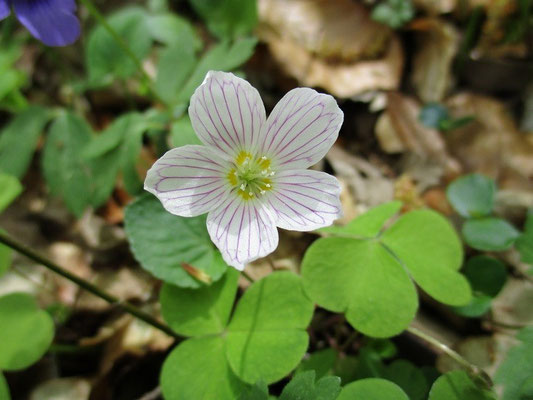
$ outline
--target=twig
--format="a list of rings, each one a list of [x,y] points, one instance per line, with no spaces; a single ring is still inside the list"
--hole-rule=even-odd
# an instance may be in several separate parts
[[[471,363],[455,351],[435,338],[429,335],[414,327],[408,327],[407,331],[429,343],[438,349],[442,351],[474,375],[479,377],[488,387],[492,387],[493,383],[489,375],[482,369]]]
[[[0,231],[0,242],[56,273],[73,282],[82,288],[96,296],[134,316],[152,326],[177,339],[182,339],[170,327],[154,318],[127,301],[123,301],[100,289],[96,286],[85,280],[72,274],[63,268],[29,248],[21,243],[10,237],[7,233]]]

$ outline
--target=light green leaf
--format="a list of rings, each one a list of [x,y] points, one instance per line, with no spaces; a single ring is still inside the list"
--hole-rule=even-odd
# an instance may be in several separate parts
[[[0,277],[8,270],[11,265],[12,253],[12,249],[7,246],[3,244],[0,244]]]
[[[160,301],[162,309],[162,314],[165,320],[176,333],[186,336],[196,336],[222,333],[226,327],[237,291],[238,272],[232,268],[227,271],[224,277],[210,286],[202,287],[198,289],[181,288],[165,283],[160,294]]]
[[[471,291],[466,279],[457,272],[461,265],[463,253],[459,239],[447,220],[435,212],[426,210],[418,210],[404,215],[379,237],[369,240],[341,232],[338,237],[322,238],[313,243],[307,251],[302,262],[302,274],[305,288],[311,298],[324,308],[336,312],[345,312],[347,320],[358,330],[370,336],[379,337],[393,336],[405,329],[414,316],[417,308],[417,295],[410,276],[431,296],[444,303],[452,305],[462,305],[470,301]],[[377,233],[380,220],[383,224],[398,205],[390,205],[381,209],[372,216],[363,219],[359,233]]]
[[[22,192],[23,188],[19,180],[15,177],[11,175],[5,174],[0,171],[0,188],[3,188],[0,192],[0,213],[6,209],[18,195]]]
[[[202,143],[198,137],[192,126],[190,119],[188,115],[187,115],[172,124],[171,131],[171,142],[174,147],[178,147],[183,146],[189,144],[197,144],[201,145]]]
[[[194,50],[189,47],[185,47],[180,45],[175,45],[166,48],[160,52],[159,57],[158,69],[155,86],[157,92],[168,104],[175,104],[181,100],[186,101],[180,94],[186,84],[188,79],[193,74],[198,62]]]
[[[448,187],[446,193],[448,199],[455,210],[462,216],[466,218],[487,216],[491,214],[494,204],[494,198],[496,191],[496,186],[494,180],[483,175],[479,174],[471,174],[459,178],[452,182]]]
[[[196,12],[205,20],[210,31],[220,38],[231,39],[251,33],[258,21],[257,10],[257,1],[243,0],[227,0],[222,2],[215,0],[189,0]]]
[[[316,351],[310,355],[308,359],[303,360],[296,370],[297,374],[298,373],[306,371],[315,371],[317,379],[330,374],[334,367],[338,357],[338,352],[331,348],[327,348],[322,350]]]
[[[116,41],[102,25],[98,24],[89,36],[86,48],[86,62],[90,82],[109,82],[113,77],[122,78],[128,78],[136,72],[137,68],[135,64]],[[106,20],[109,24],[126,43],[138,60],[143,60],[149,53],[152,41],[147,21],[147,12],[141,8],[131,7],[119,11]]]
[[[465,305],[470,301],[471,291],[467,280],[460,274],[456,272],[462,266],[463,254],[462,246],[455,231],[448,221],[438,213],[428,210],[419,210],[405,214],[383,234],[382,241],[401,261],[417,284],[427,293],[440,302],[451,305]]]
[[[221,256],[212,243],[207,232],[205,216],[189,218],[179,217],[168,213],[163,207],[158,199],[146,193],[130,204],[125,210],[125,228],[132,251],[142,267],[166,282],[182,287],[197,288],[203,284],[186,272],[181,263],[186,263],[208,275],[212,281],[218,280],[226,270],[227,266],[223,261]]]
[[[527,217],[524,229],[524,233],[516,240],[515,244],[517,249],[520,253],[522,261],[529,264],[533,265],[533,208],[530,208]]]
[[[466,243],[474,249],[486,251],[503,251],[509,249],[520,235],[520,232],[516,230],[513,226],[503,219],[492,217],[487,217],[479,219],[470,219],[465,222],[462,228],[462,233]]]
[[[166,400],[235,400],[243,390],[245,386],[232,372],[227,362],[224,352],[224,341],[220,336],[189,339],[179,344],[166,359],[162,368],[160,382],[163,395]]]
[[[383,379],[373,378],[369,378],[356,381],[345,386],[342,390],[337,400],[410,400],[402,390],[402,389],[392,382]]]
[[[2,373],[0,371],[0,399],[3,400],[9,400],[11,399],[8,385]]]
[[[68,209],[79,217],[91,202],[92,191],[90,166],[81,158],[81,152],[84,146],[90,142],[92,135],[90,127],[83,119],[71,113],[63,113],[55,119],[50,129],[43,152],[42,161],[43,172],[51,193],[62,197]]]
[[[465,371],[460,370],[456,370],[443,375],[436,380],[430,391],[428,400],[496,400],[494,393],[482,388],[474,383],[470,378]]]
[[[44,128],[50,117],[48,110],[39,106],[31,106],[24,111],[16,115],[11,121],[0,133],[0,170],[8,174],[13,175],[19,179],[24,176],[33,156],[38,140]]]
[[[358,236],[365,238],[369,238],[377,236],[386,222],[396,214],[402,208],[402,202],[398,201],[392,201],[373,208],[367,212],[357,217],[345,226],[332,226],[320,229],[319,231],[325,233],[332,233],[340,235],[344,234]]]
[[[389,26],[394,29],[400,28],[402,26],[413,18],[415,11],[411,0],[386,0],[377,4],[372,11],[371,18],[376,21]]]
[[[422,371],[409,361],[399,359],[401,360],[396,360],[386,367],[384,378],[385,378],[397,384],[401,388],[402,388],[409,397],[410,400],[425,400],[429,389],[429,385]]]
[[[308,336],[305,330],[311,319],[313,311],[313,305],[303,291],[300,277],[288,272],[276,272],[254,283],[245,293],[238,304],[231,322],[228,327],[226,339],[227,343],[226,352],[228,360],[235,374],[248,383],[254,383],[261,380],[267,383],[272,383],[282,378],[298,365],[306,351],[308,344]]]
[[[418,305],[415,287],[401,264],[378,242],[367,240],[357,240],[346,238],[326,238],[315,241],[306,252],[302,264],[302,274],[305,290],[320,306],[335,312],[345,312],[347,320],[358,330],[370,336],[379,337],[393,336],[403,331],[414,317]]]
[[[520,342],[518,345],[510,349],[505,359],[498,369],[495,376],[495,382],[504,386],[504,388],[502,400],[522,400],[520,396],[527,388],[533,378],[533,326],[522,329],[516,337]]]
[[[14,293],[0,297],[0,331],[0,369],[7,370],[16,370],[26,368],[41,358],[51,344],[54,334],[54,325],[52,320],[48,313],[39,309],[34,299],[30,295],[22,293]]]
[[[340,383],[340,378],[332,376],[324,377],[315,382],[315,371],[307,371],[296,375],[285,387],[282,392],[278,400],[336,400],[341,390]]]

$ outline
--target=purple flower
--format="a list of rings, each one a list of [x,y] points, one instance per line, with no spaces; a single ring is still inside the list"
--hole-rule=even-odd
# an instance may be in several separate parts
[[[249,262],[272,253],[278,245],[278,233],[276,227],[299,231],[307,231],[330,225],[342,213],[339,199],[340,187],[336,178],[323,172],[305,169],[321,160],[336,139],[344,116],[333,97],[305,88],[298,88],[287,93],[275,107],[268,119],[258,91],[246,81],[228,73],[211,71],[192,97],[189,112],[193,127],[204,145],[188,145],[170,150],[151,167],[145,181],[145,189],[157,196],[168,211],[179,216],[190,217],[208,213],[207,228],[211,238],[228,264],[240,270]]]
[[[0,0],[0,20],[6,18],[11,12],[11,6],[19,20],[30,32],[33,36],[49,46],[65,46],[74,42],[80,36],[80,24],[75,14],[76,8],[75,0]]]

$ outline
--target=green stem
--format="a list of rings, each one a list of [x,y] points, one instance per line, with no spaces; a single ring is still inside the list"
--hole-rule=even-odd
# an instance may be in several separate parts
[[[242,272],[241,270],[241,274],[246,278],[244,279],[248,280],[252,285],[255,281],[248,273],[243,270]]]
[[[491,379],[487,373],[483,370],[475,365],[471,363],[455,351],[435,338],[414,327],[408,327],[407,331],[429,343],[446,354],[474,375],[479,377],[488,387],[492,387],[493,383]]]
[[[124,52],[134,63],[154,99],[163,104],[165,103],[153,88],[153,83],[151,78],[144,69],[140,60],[125,41],[112,27],[91,0],[81,0],[89,12],[107,31],[113,38]]]
[[[0,242],[20,253],[32,260],[71,281],[96,296],[134,316],[152,326],[177,339],[181,339],[169,326],[165,325],[127,301],[123,301],[104,291],[87,281],[72,274],[58,265],[42,256],[28,247],[10,237],[7,233],[0,231]]]

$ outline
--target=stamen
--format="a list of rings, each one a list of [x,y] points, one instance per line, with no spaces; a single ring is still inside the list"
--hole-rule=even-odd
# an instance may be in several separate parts
[[[268,188],[272,187],[271,186],[271,185],[267,183],[265,186]]]
[[[242,183],[240,186],[240,188],[243,192],[246,188],[246,183]]]
[[[254,195],[254,193],[252,192],[248,192],[248,195],[251,197],[255,196]]]

